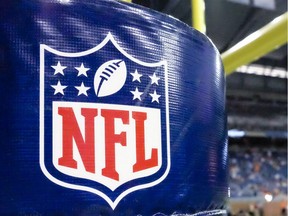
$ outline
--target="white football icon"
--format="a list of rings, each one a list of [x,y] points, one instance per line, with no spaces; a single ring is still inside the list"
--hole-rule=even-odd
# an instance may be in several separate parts
[[[104,63],[97,69],[94,79],[94,88],[95,92],[98,97],[103,97],[111,95],[119,91],[124,85],[126,80],[127,74],[127,70],[126,65],[124,61],[120,59],[114,59],[116,60],[111,60]]]

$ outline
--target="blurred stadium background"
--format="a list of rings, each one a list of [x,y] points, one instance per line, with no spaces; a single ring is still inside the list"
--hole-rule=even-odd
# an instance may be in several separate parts
[[[230,197],[228,201],[229,215],[282,216],[287,215],[287,76],[287,45],[283,45],[266,55],[236,69],[232,74],[227,76],[227,99],[229,147],[229,158]],[[214,43],[221,54],[252,33],[264,26],[287,11],[287,0],[205,0],[206,34]],[[192,26],[191,0],[133,0],[133,2],[173,16]]]

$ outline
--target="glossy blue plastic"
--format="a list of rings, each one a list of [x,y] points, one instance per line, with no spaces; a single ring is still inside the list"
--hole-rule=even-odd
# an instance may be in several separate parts
[[[194,29],[173,18],[139,6],[110,0],[84,1],[77,0],[65,1],[16,1],[0,2],[0,167],[1,184],[0,203],[0,215],[170,215],[174,214],[225,215],[225,206],[228,194],[227,175],[227,143],[225,97],[225,81],[222,63],[218,51],[207,37]],[[165,83],[159,83],[159,90],[165,103],[152,103],[149,94],[142,96],[140,104],[131,99],[131,91],[135,88],[130,80],[126,87],[109,97],[99,98],[98,102],[105,103],[158,108],[162,110],[161,119],[166,125],[162,125],[164,133],[162,138],[165,146],[169,140],[169,152],[163,150],[162,155],[169,154],[168,158],[163,157],[163,166],[158,174],[132,181],[114,192],[97,183],[77,178],[65,177],[53,167],[52,159],[45,162],[45,166],[55,177],[73,184],[84,185],[102,191],[113,200],[124,191],[138,184],[156,180],[161,177],[170,163],[169,171],[163,180],[154,186],[133,191],[122,198],[114,209],[99,195],[83,190],[76,190],[56,184],[45,176],[40,166],[41,114],[41,106],[47,118],[45,122],[45,143],[52,143],[51,129],[47,128],[51,122],[51,113],[46,115],[52,107],[50,102],[55,93],[51,85],[60,79],[80,86],[81,82],[70,74],[56,78],[48,73],[54,71],[49,65],[56,64],[58,60],[65,61],[66,66],[75,67],[82,62],[87,62],[96,68],[109,60],[118,58],[123,52],[129,54],[129,58],[125,60],[129,72],[127,76],[132,79],[130,74],[136,67],[131,59],[136,58],[139,62],[154,63],[166,61],[167,71],[161,65],[159,74]],[[58,57],[45,51],[45,70],[41,71],[40,45],[43,44],[55,50],[68,53],[84,52],[100,44],[110,33],[122,50],[122,53],[110,43],[95,54],[95,58],[89,57],[70,58]],[[65,97],[57,93],[57,100],[93,103],[98,97],[72,97],[72,91]],[[91,84],[88,93],[93,92],[93,81],[96,70],[88,72],[87,82]],[[52,153],[51,146],[45,147],[45,156],[50,157]],[[140,83],[145,87],[149,86],[149,78]],[[146,73],[152,75],[154,69],[148,66]],[[45,88],[45,100],[41,101],[42,88]],[[40,85],[43,77],[44,83],[45,87]],[[145,66],[138,66],[145,72]]]

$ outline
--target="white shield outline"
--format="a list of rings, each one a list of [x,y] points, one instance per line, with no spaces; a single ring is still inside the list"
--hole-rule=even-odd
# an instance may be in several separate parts
[[[95,194],[103,198],[111,207],[114,210],[120,201],[128,194],[137,190],[151,187],[157,185],[165,179],[169,172],[171,164],[170,153],[170,136],[169,113],[168,83],[168,76],[167,61],[162,61],[155,63],[149,63],[141,61],[137,59],[130,55],[119,46],[115,40],[110,32],[109,32],[104,40],[94,48],[81,52],[74,53],[62,52],[54,49],[44,44],[40,44],[40,87],[39,85],[40,93],[40,111],[39,109],[40,116],[39,133],[40,137],[39,144],[40,142],[39,153],[39,160],[41,169],[45,176],[51,181],[63,187],[78,190],[90,192]],[[50,52],[59,56],[68,57],[79,57],[91,54],[99,50],[106,45],[110,41],[116,47],[119,52],[132,61],[140,65],[148,67],[153,67],[164,66],[165,81],[166,115],[166,122],[167,156],[167,166],[165,171],[161,177],[152,182],[146,183],[132,187],[127,190],[123,192],[113,201],[104,193],[99,190],[85,186],[67,183],[60,180],[51,175],[48,171],[45,166],[44,153],[45,132],[44,127],[44,122],[45,112],[44,108],[45,98],[45,87],[44,83],[45,75],[44,77],[45,69],[45,61],[44,54],[45,50]]]

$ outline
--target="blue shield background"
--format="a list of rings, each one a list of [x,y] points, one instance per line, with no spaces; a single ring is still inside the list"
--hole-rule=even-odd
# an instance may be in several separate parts
[[[101,44],[101,48],[97,48],[99,45],[89,51],[77,53],[62,53],[44,46],[40,48],[40,66],[40,76],[41,82],[45,85],[40,84],[40,90],[43,96],[40,96],[40,131],[42,126],[41,122],[44,124],[42,137],[40,137],[40,146],[43,145],[43,150],[40,149],[40,154],[43,154],[43,158],[40,157],[40,163],[45,167],[42,167],[44,174],[46,170],[56,179],[69,184],[87,187],[95,189],[103,193],[113,201],[123,193],[131,188],[141,185],[149,184],[156,181],[161,178],[169,172],[170,164],[170,149],[168,125],[168,101],[167,94],[168,96],[167,69],[166,62],[147,63],[135,62],[133,57],[130,56],[121,49],[117,49],[118,45],[111,34],[107,33]],[[127,182],[114,191],[112,191],[104,185],[96,181],[81,178],[77,178],[61,173],[53,164],[53,144],[53,134],[52,130],[53,126],[53,101],[89,103],[124,105],[159,109],[161,114],[161,129],[162,151],[160,155],[162,156],[160,169],[153,175]],[[124,61],[127,69],[127,77],[124,86],[117,92],[111,95],[104,97],[98,97],[94,88],[94,80],[95,74],[99,67],[105,63],[115,59],[120,59]],[[79,92],[75,86],[80,86],[81,83],[90,88],[87,92],[87,96],[83,94],[79,95]],[[86,72],[87,76],[82,75],[78,76],[78,71],[76,68],[83,64],[90,69]],[[62,93],[58,93],[53,87],[59,82],[66,87]],[[136,88],[143,93],[140,100],[134,97],[132,93]],[[55,66],[59,62],[63,68],[63,73],[55,73]],[[156,90],[160,97],[157,102],[152,100],[151,94]],[[143,75],[139,78],[140,82],[134,79],[132,75],[136,70]],[[153,83],[151,78],[154,73],[159,79],[157,83]],[[103,154],[103,161],[105,157]]]

